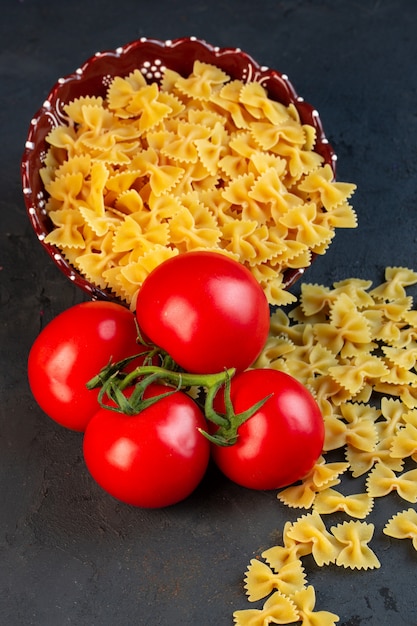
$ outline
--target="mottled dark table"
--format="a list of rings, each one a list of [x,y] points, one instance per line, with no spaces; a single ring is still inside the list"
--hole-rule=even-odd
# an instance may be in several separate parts
[[[412,0],[271,0],[187,1],[95,0],[4,0],[1,6],[0,37],[0,221],[0,625],[5,626],[115,626],[231,625],[233,610],[249,607],[241,584],[248,560],[279,541],[285,519],[295,519],[301,512],[287,509],[277,501],[275,493],[255,493],[232,485],[213,469],[190,499],[167,510],[147,511],[127,507],[106,496],[90,479],[81,456],[81,436],[62,429],[47,418],[33,402],[25,376],[28,350],[41,327],[56,314],[85,297],[52,264],[37,242],[26,217],[20,183],[19,164],[29,120],[57,78],[71,72],[96,51],[113,48],[142,36],[170,39],[193,34],[219,46],[239,46],[260,62],[288,74],[300,94],[319,110],[329,138],[338,154],[338,178],[359,185],[353,201],[359,218],[359,229],[339,232],[328,253],[307,272],[305,280],[327,284],[353,276],[380,281],[385,265],[401,265],[417,269],[417,4]],[[310,568],[307,575],[319,594],[318,607],[339,613],[341,626],[416,626],[417,610],[414,602],[417,555],[409,542],[393,542],[379,532],[372,544],[383,566],[379,570],[358,572],[334,568]],[[402,505],[394,495],[379,502],[372,519],[383,522]]]

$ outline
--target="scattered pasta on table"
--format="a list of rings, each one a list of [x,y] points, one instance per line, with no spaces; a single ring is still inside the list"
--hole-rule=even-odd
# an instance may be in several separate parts
[[[417,504],[417,314],[406,288],[417,283],[417,272],[404,267],[386,267],[384,281],[374,288],[371,281],[354,278],[338,282],[331,287],[302,283],[299,304],[288,312],[279,309],[272,315],[269,340],[254,367],[271,367],[290,373],[310,389],[317,399],[324,417],[326,429],[325,447],[321,458],[303,480],[278,492],[277,498],[288,507],[308,511],[293,522],[285,522],[281,543],[264,550],[259,558],[250,560],[244,579],[245,591],[250,602],[265,600],[262,609],[244,609],[233,612],[236,626],[260,626],[266,623],[286,624],[295,622],[331,626],[339,622],[339,616],[327,611],[315,611],[316,592],[303,563],[303,557],[310,555],[318,567],[331,565],[356,570],[373,570],[382,566],[371,544],[376,531],[397,540],[408,539],[417,551],[417,510],[412,507],[401,510],[390,518],[382,529],[367,520],[380,498],[394,492],[405,502]],[[363,489],[355,493],[344,493],[343,476],[363,480]],[[342,515],[342,522],[330,525],[326,521],[326,515]]]

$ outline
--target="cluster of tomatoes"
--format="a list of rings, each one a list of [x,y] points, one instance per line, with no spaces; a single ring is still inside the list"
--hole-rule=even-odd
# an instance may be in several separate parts
[[[228,478],[245,487],[263,490],[276,489],[294,482],[306,475],[322,452],[324,433],[323,419],[312,395],[295,379],[275,369],[250,369],[265,344],[269,330],[269,307],[262,288],[243,265],[220,253],[190,252],[169,259],[152,271],[140,289],[134,314],[122,305],[106,301],[85,302],[74,306],[60,314],[43,329],[32,346],[28,361],[28,378],[34,398],[45,413],[64,427],[83,432],[83,453],[87,468],[99,485],[112,496],[130,505],[152,508],[168,506],[186,498],[202,480],[211,458]]]

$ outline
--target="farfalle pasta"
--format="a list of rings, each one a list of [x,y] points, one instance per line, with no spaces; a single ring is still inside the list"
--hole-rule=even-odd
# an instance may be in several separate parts
[[[368,545],[373,536],[374,530],[374,525],[370,523],[362,522],[352,520],[335,526],[331,527],[331,532],[342,547],[336,559],[336,565],[347,567],[353,569],[370,569],[379,568],[380,564],[379,560],[373,551]]]
[[[291,508],[302,508],[309,509],[316,501],[318,494],[340,483],[339,476],[345,472],[349,467],[349,463],[326,463],[322,456],[316,463],[308,474],[298,484],[287,487],[281,490],[278,494],[278,499]]]
[[[413,409],[402,416],[402,423],[396,430],[393,436],[390,451],[391,456],[396,458],[403,459],[411,457],[413,461],[417,462],[417,410]]]
[[[337,282],[331,287],[302,283],[299,304],[289,312],[279,309],[271,316],[270,336],[255,366],[276,368],[292,374],[311,390],[322,410],[326,433],[323,454],[307,476],[277,493],[278,500],[292,509],[308,509],[308,513],[291,522],[286,522],[282,533],[283,545],[274,545],[261,552],[264,563],[254,565],[254,559],[247,571],[246,590],[250,601],[254,602],[277,589],[280,572],[292,571],[290,565],[302,561],[305,587],[287,596],[295,605],[300,622],[314,625],[335,624],[339,617],[325,611],[309,613],[316,589],[308,583],[309,575],[302,558],[310,554],[318,567],[329,565],[356,570],[378,569],[381,564],[371,545],[375,530],[375,524],[363,520],[371,516],[381,497],[401,498],[413,504],[417,503],[417,314],[407,288],[417,283],[417,273],[404,267],[387,267],[384,282],[374,287],[371,281],[354,278]],[[397,539],[409,539],[417,551],[417,510],[410,507],[392,516],[381,530],[385,535]],[[345,493],[345,477],[361,480],[362,491]],[[326,515],[341,516],[341,522],[328,527],[325,522]]]
[[[321,517],[318,513],[313,511],[313,512],[305,515],[296,520],[287,531],[288,536],[297,543],[302,543],[309,547],[311,553],[317,565],[321,566],[336,562],[338,554],[338,545],[334,538],[327,530]]]
[[[401,498],[413,503],[417,503],[417,468],[398,475],[391,469],[379,461],[375,466],[368,476],[367,483],[367,492],[372,498],[384,496],[395,490]]]
[[[148,83],[140,70],[112,78],[105,97],[82,96],[63,106],[69,124],[53,128],[47,136],[49,148],[40,174],[48,195],[46,210],[54,227],[44,240],[58,247],[69,261],[94,284],[110,291],[134,308],[137,293],[146,275],[146,270],[170,255],[197,249],[208,249],[223,252],[246,265],[263,287],[271,304],[288,304],[295,299],[285,288],[283,277],[286,270],[308,267],[314,255],[325,253],[338,228],[355,228],[358,220],[349,202],[356,185],[334,181],[332,169],[315,150],[315,129],[302,123],[294,106],[272,101],[261,83],[232,80],[221,68],[196,60],[190,75],[184,76],[166,68],[159,83]]]
[[[305,585],[306,579],[301,560],[297,559],[292,560],[281,566],[278,572],[274,572],[267,564],[257,559],[252,559],[247,570],[245,580],[245,587],[249,601],[256,601],[270,595],[275,589],[286,595],[290,595],[302,589]]]
[[[372,509],[374,504],[374,498],[368,494],[364,493],[353,494],[345,495],[330,487],[316,494],[314,501],[314,510],[321,515],[334,513],[339,511],[347,514],[351,517],[363,519],[367,517]]]
[[[276,590],[265,602],[261,609],[248,609],[238,610],[233,613],[234,623],[237,626],[263,626],[268,623],[283,624],[288,624],[298,621],[299,613],[296,606],[292,600],[287,596]]]
[[[315,514],[305,525],[306,518],[301,518],[293,524],[287,522],[284,527],[283,538],[284,546],[275,546],[261,553],[262,559],[252,559],[247,569],[245,577],[245,589],[249,602],[265,601],[261,609],[246,609],[235,611],[233,615],[235,624],[242,626],[262,625],[268,623],[286,624],[297,622],[312,626],[332,626],[339,621],[339,617],[335,614],[328,611],[315,611],[316,599],[316,592],[314,587],[308,584],[301,557],[311,553],[312,536],[316,537],[321,533],[328,536],[327,531],[319,516]],[[301,541],[294,539],[294,535],[298,535],[301,530]],[[303,523],[303,529],[298,527]],[[310,522],[311,527],[308,531]]]
[[[306,586],[306,588],[296,592],[290,597],[295,604],[299,615],[299,619],[304,626],[334,626],[339,620],[339,616],[331,612],[322,610],[317,611],[315,610],[316,600],[316,593],[315,589],[312,585]]]
[[[270,336],[255,366],[281,369],[296,377],[314,393],[322,411],[326,427],[325,451],[345,448],[346,458],[353,476],[357,477],[370,471],[378,462],[396,472],[401,472],[406,456],[414,460],[416,445],[417,420],[414,416],[417,395],[416,348],[417,319],[412,308],[412,298],[406,295],[406,288],[417,281],[417,273],[405,268],[387,268],[384,283],[372,289],[372,282],[359,279],[342,281],[329,288],[324,286],[303,284],[299,303],[289,314],[279,309],[271,318]]]
[[[388,521],[383,530],[386,535],[398,539],[411,539],[413,547],[417,552],[417,510],[410,508],[399,512]]]

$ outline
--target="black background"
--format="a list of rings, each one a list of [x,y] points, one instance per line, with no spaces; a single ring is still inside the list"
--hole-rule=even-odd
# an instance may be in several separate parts
[[[108,497],[91,481],[81,457],[81,435],[67,431],[51,422],[33,402],[26,379],[26,358],[32,342],[47,321],[85,296],[58,271],[39,245],[26,217],[20,181],[19,165],[30,120],[57,79],[72,72],[96,51],[112,49],[143,36],[165,39],[194,35],[221,47],[240,47],[261,63],[288,74],[299,93],[319,110],[325,130],[338,156],[338,178],[359,185],[352,201],[359,217],[359,229],[338,232],[327,254],[309,269],[304,280],[329,285],[334,281],[356,276],[380,282],[386,265],[406,266],[416,270],[417,141],[417,3],[412,0],[365,0],[207,1],[70,0],[3,0],[0,25],[0,220],[0,624],[6,626],[36,625],[121,626],[231,625],[233,610],[253,607],[246,600],[241,582],[249,560],[280,541],[284,522],[303,513],[280,505],[274,493],[256,493],[234,486],[212,469],[190,499],[170,509],[151,511],[130,508]],[[417,610],[414,605],[417,555],[409,542],[391,540],[380,531],[390,515],[411,505],[393,495],[378,501],[371,517],[376,526],[373,546],[383,566],[378,570],[361,572],[332,567],[317,568],[306,559],[308,580],[317,588],[317,608],[338,613],[341,626],[416,626]]]

